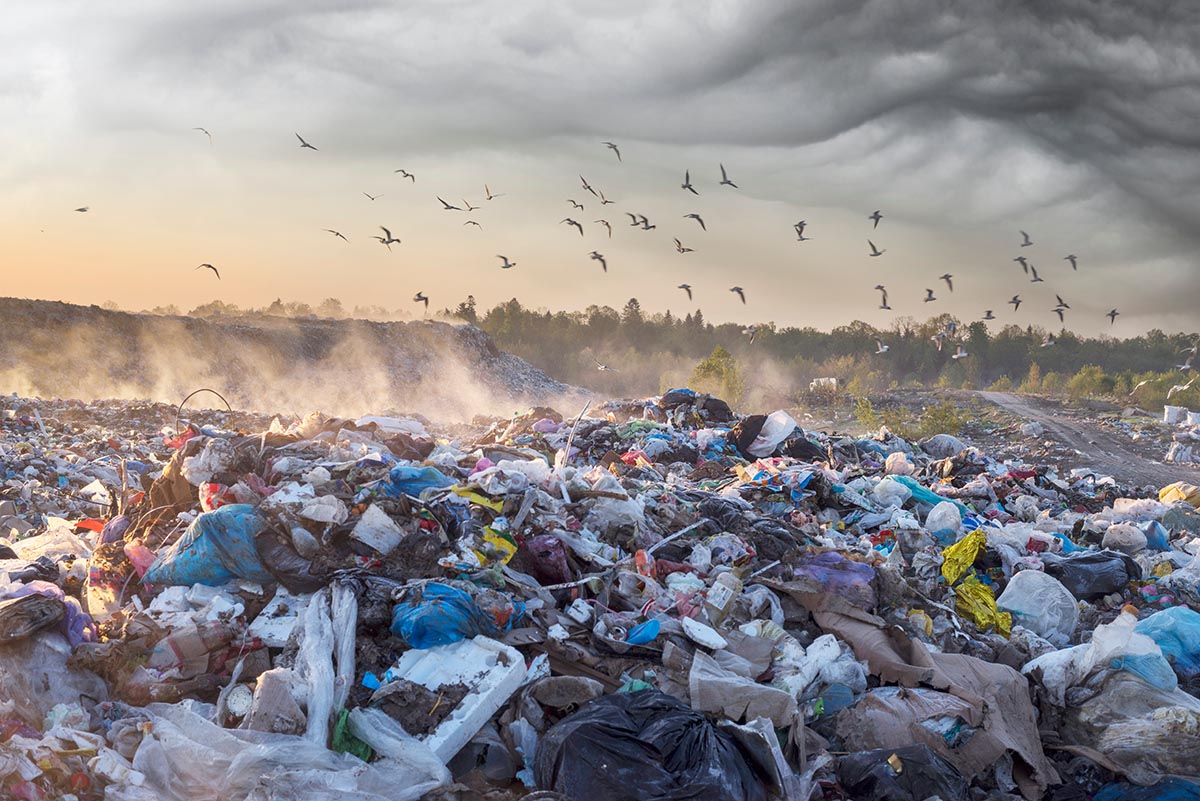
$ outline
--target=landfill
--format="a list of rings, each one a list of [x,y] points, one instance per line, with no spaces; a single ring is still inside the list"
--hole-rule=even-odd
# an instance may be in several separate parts
[[[1129,486],[1087,470],[1060,471],[1017,446],[997,456],[947,433],[909,442],[884,428],[868,436],[805,431],[786,410],[741,415],[720,399],[681,387],[657,396],[443,426],[418,415],[276,417],[141,403],[0,398],[0,798],[27,801],[242,801],[653,799],[956,801],[1200,799],[1200,488],[1186,479],[1160,487]]]

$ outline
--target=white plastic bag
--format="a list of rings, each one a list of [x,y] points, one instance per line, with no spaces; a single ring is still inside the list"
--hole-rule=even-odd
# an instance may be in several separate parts
[[[329,595],[327,590],[322,590],[314,595],[305,612],[301,642],[296,664],[297,671],[307,685],[307,718],[305,738],[313,743],[323,747],[328,743],[330,722],[334,699],[334,672],[332,658],[334,647],[334,636],[330,613]]]
[[[875,485],[872,494],[877,502],[883,507],[901,507],[912,495],[912,490],[900,482],[893,479],[889,476],[885,478]]]
[[[1055,578],[1039,571],[1026,570],[1016,573],[996,601],[998,609],[1012,613],[1015,623],[1059,645],[1067,645],[1078,622],[1079,616],[1078,602],[1066,587]]]
[[[943,501],[934,506],[926,518],[925,529],[936,536],[938,532],[950,531],[956,540],[962,528],[962,520],[960,511],[956,505],[948,501]],[[939,540],[944,538],[939,536]]]
[[[792,417],[782,410],[778,410],[768,415],[757,437],[746,449],[746,453],[759,458],[768,456],[797,428],[797,423]]]

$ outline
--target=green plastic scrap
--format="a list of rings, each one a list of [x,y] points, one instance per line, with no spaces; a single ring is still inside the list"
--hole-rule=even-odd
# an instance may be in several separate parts
[[[372,748],[349,732],[348,727],[348,710],[342,709],[338,715],[333,732],[331,744],[331,750],[340,753],[349,753],[365,762],[370,760],[374,753]]]

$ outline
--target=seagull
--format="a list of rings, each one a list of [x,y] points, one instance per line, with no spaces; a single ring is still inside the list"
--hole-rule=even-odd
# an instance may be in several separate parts
[[[681,253],[693,252],[694,249],[687,247],[683,246],[679,239],[675,237],[674,241],[677,252]]]
[[[411,182],[415,183],[415,176],[407,171],[403,169],[398,169],[393,172],[400,174],[402,178],[408,178]]]
[[[89,211],[90,210],[90,206],[85,206],[74,209],[75,212],[85,213]]]
[[[211,264],[207,263],[203,263],[196,267],[195,270],[206,268],[212,271],[220,281],[220,275],[218,270]]]
[[[1115,324],[1115,319],[1120,313],[1117,309],[1113,308],[1106,316],[1110,318],[1110,326]]]
[[[1057,307],[1051,310],[1058,315],[1061,323],[1065,323],[1064,312],[1064,307]]]
[[[653,230],[658,226],[649,224],[648,219],[643,215],[638,215],[640,219],[640,223],[641,227],[645,230]]]
[[[1077,257],[1073,254],[1064,257],[1064,259],[1070,262],[1073,270],[1077,270]]]
[[[1057,308],[1068,309],[1072,308],[1061,298],[1061,296],[1056,294]]]
[[[210,145],[212,145],[213,139],[211,134],[206,128],[202,127],[195,127],[191,130],[196,130],[204,133],[208,138]]]
[[[348,243],[348,239],[344,235],[337,231],[332,229],[321,229],[330,233],[336,237],[341,238]]]
[[[883,344],[881,340],[877,340],[877,348],[876,355],[878,355],[886,353],[890,350],[890,346]]]
[[[954,321],[949,321],[945,323],[945,329],[948,334],[952,336],[956,333],[957,325]]]
[[[584,177],[580,175],[581,184],[583,189],[584,189],[595,196],[598,196],[595,189],[591,186],[589,184]]]
[[[882,293],[882,300],[879,308],[885,310],[890,310],[891,308],[888,304],[888,294],[886,288],[881,284],[877,284],[874,288]]]
[[[969,355],[965,349],[962,344],[959,344],[956,352],[951,357],[952,359],[957,360],[967,357]]]
[[[600,220],[593,221],[597,224],[601,224],[605,226],[608,232],[608,237],[611,238],[612,232],[612,226],[607,220],[601,219]]]
[[[426,311],[428,310],[429,302],[429,298],[419,291],[413,298],[413,302],[424,302]]]
[[[1044,348],[1052,346],[1056,344],[1056,340],[1053,334],[1047,334],[1047,335],[1042,344],[1041,347]]]
[[[813,239],[810,237],[805,237],[802,232],[797,231],[797,241],[803,242],[806,241],[810,241]]]
[[[946,332],[939,332],[929,338],[935,343],[938,351],[941,352],[943,348],[943,344],[946,337]]]
[[[868,215],[868,219],[874,220],[873,229],[877,228],[878,225],[883,215],[881,214],[880,210],[875,210],[872,215]]]
[[[1184,392],[1190,389],[1197,379],[1195,377],[1185,385],[1177,385],[1173,386],[1168,390],[1167,399],[1169,399],[1177,392]]]
[[[1131,397],[1136,393],[1138,389],[1155,380],[1156,379],[1145,379],[1135,385],[1129,395]]]
[[[684,182],[681,186],[682,189],[690,191],[694,194],[698,196],[698,193],[694,188],[690,182],[690,171],[685,170],[685,178]]]
[[[489,188],[487,184],[485,184],[485,199],[489,201],[497,197],[504,196],[505,193],[499,193],[495,194],[491,193]]]
[[[631,227],[638,227],[640,224],[638,217],[638,215],[632,213],[626,212],[624,213],[631,218]]]
[[[806,220],[802,220],[793,225],[794,230],[797,232],[798,236],[802,237],[806,226]]]
[[[368,193],[364,192],[361,194],[364,194],[369,200],[373,201],[382,196],[383,195],[377,195],[373,196]]]
[[[584,210],[584,206],[577,202],[572,199],[566,200],[575,208],[579,210]]]
[[[464,199],[463,201],[465,208],[464,210],[469,212],[470,211],[478,210],[479,207],[472,206],[469,202]]]
[[[1195,354],[1191,353],[1182,365],[1178,365],[1177,369],[1182,372],[1186,372],[1192,369],[1193,362],[1195,358]]]
[[[570,218],[566,218],[559,222],[562,224],[564,223],[573,226],[577,228],[581,236],[583,236],[584,232],[581,224],[574,220]]]
[[[736,286],[729,289],[729,291],[738,294],[744,305],[746,301],[743,288]],[[690,291],[689,294],[690,297]]]
[[[946,282],[948,286],[950,291],[953,292],[952,275],[947,273],[941,276],[940,275],[940,279]]]
[[[296,137],[300,143],[299,147],[302,149],[307,148],[316,151],[319,150],[313,146],[305,141],[297,132]]]
[[[593,250],[589,255],[592,260],[599,261],[602,267],[604,272],[607,273],[607,263],[605,257],[597,251]]]
[[[722,178],[719,185],[728,185],[736,189],[738,186],[730,180],[728,178],[726,170],[722,164],[719,164],[720,167]]]
[[[1018,231],[1022,236],[1024,241],[1021,243],[1021,247],[1027,247],[1032,245],[1033,243],[1028,233],[1024,231]]]
[[[873,251],[868,255],[875,257],[882,255],[886,250],[879,250],[872,241],[868,240],[868,243]]]
[[[751,326],[742,330],[743,334],[749,334],[749,344],[753,344],[755,340],[758,330],[757,326]]]
[[[687,294],[690,302],[693,298],[692,291],[692,287],[688,284],[684,283],[677,286],[676,288],[685,290]]]
[[[700,225],[702,229],[706,231],[706,227],[704,222],[701,216],[697,213],[684,214],[684,218],[688,218],[696,220]]]
[[[619,162],[622,161],[621,157],[620,152],[617,145],[611,142],[601,142],[605,145],[616,154]]]
[[[464,226],[469,225],[473,225],[481,229],[482,228],[481,224],[473,220],[469,220],[463,223]]]
[[[1029,273],[1029,266],[1026,257],[1022,256],[1015,257],[1012,261],[1020,263],[1026,275]]]
[[[515,262],[510,262],[506,256],[501,255],[497,255],[496,257],[502,259],[503,263],[501,266],[502,269],[509,269],[517,265]]]
[[[617,372],[620,371],[600,362],[599,360],[593,359],[596,365],[598,370],[603,371],[610,371]]]
[[[1037,272],[1036,267],[1031,264],[1030,267],[1030,271],[1032,275],[1031,283],[1044,282],[1044,279],[1041,279]]]
[[[599,198],[600,196],[602,206],[615,203],[615,201],[612,201],[606,198],[602,190],[599,190]]]
[[[931,302],[937,300],[932,289],[926,288],[926,297],[924,298],[924,302]]]
[[[1014,295],[1012,299],[1009,302],[1009,304],[1014,305],[1014,313],[1018,310],[1022,302],[1019,295]]]
[[[462,209],[456,206],[454,206],[448,203],[437,195],[437,199],[443,204],[444,210],[457,210],[462,211]]]
[[[379,226],[384,233],[384,237],[376,236],[372,237],[387,247],[390,252],[392,243],[400,244],[401,240],[393,237],[389,230],[385,227]]]
[[[996,319],[994,315],[992,310],[989,309],[985,311],[985,315],[982,319],[986,321],[990,320],[994,320]]]

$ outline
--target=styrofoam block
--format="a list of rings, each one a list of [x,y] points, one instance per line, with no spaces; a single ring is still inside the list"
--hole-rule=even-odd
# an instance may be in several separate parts
[[[289,593],[281,584],[272,599],[248,627],[247,632],[249,636],[259,638],[267,647],[280,648],[285,646],[291,634],[311,599],[312,594],[297,595]],[[287,611],[280,614],[284,605],[288,606]]]

